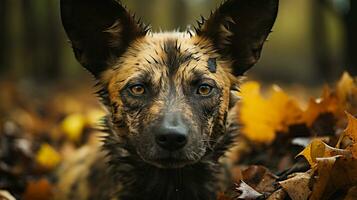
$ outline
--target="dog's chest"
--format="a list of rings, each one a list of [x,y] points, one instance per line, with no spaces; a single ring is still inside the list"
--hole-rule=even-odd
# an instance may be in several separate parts
[[[56,200],[76,199],[79,200],[96,200],[100,199],[105,200],[169,200],[185,200],[189,199],[196,200],[211,200],[215,199],[217,191],[220,189],[217,183],[221,181],[221,175],[218,166],[205,163],[201,163],[181,170],[162,170],[145,164],[135,167],[124,164],[110,167],[108,165],[103,152],[98,149],[85,147],[75,154],[59,171],[58,177],[60,177],[57,184],[58,188],[56,192]],[[117,173],[111,172],[116,169]]]

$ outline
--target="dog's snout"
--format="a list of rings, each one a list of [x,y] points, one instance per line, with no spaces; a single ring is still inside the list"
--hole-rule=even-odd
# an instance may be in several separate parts
[[[187,144],[188,140],[188,130],[187,126],[183,121],[181,115],[178,113],[170,113],[165,115],[163,122],[158,130],[156,130],[156,134],[155,138],[157,145],[158,145],[162,148],[169,151],[175,151],[181,149]]]

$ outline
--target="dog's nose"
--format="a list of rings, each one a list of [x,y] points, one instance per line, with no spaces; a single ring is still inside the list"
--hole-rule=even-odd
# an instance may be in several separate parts
[[[187,143],[188,139],[188,129],[186,125],[184,124],[180,115],[181,114],[173,113],[169,113],[171,114],[166,114],[162,124],[160,128],[156,131],[156,135],[155,138],[157,145],[158,145],[162,148],[169,151],[176,151],[183,148]]]
[[[186,145],[187,141],[187,139],[186,135],[183,134],[178,132],[172,131],[174,132],[171,132],[159,134],[156,137],[156,143],[161,147],[169,151],[174,151],[178,150],[182,148]]]

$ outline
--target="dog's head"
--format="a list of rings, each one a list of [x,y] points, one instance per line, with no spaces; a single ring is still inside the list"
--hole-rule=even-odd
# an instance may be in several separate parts
[[[241,75],[258,61],[264,43],[270,32],[276,18],[278,6],[278,0],[227,0],[206,20],[202,21],[195,31],[189,31],[185,33],[152,33],[134,19],[116,0],[61,0],[61,7],[63,24],[71,41],[77,60],[96,77],[103,89],[102,97],[111,112],[111,118],[116,134],[125,134],[142,160],[157,166],[166,168],[179,167],[199,161],[207,150],[224,131],[227,113],[234,102],[232,97],[237,88],[238,81],[236,77]]]

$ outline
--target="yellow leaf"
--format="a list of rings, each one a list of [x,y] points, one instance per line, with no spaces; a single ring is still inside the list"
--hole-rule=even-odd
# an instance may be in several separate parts
[[[247,82],[241,86],[241,95],[242,99],[239,113],[240,119],[243,126],[242,131],[245,136],[252,141],[256,142],[270,144],[275,138],[277,132],[288,132],[289,127],[290,125],[302,123],[302,111],[297,102],[285,93],[277,86],[273,86],[269,93],[271,95],[267,98],[263,98],[260,91],[260,85],[256,82]]]
[[[339,149],[331,147],[323,142],[322,140],[316,139],[314,140],[309,145],[309,146],[304,149],[298,156],[304,156],[311,166],[314,167],[317,163],[317,159],[320,158],[332,157],[333,156],[342,155],[347,157],[351,157],[351,152],[347,150]]]
[[[348,113],[346,113],[348,119],[348,123],[347,127],[344,131],[342,135],[340,137],[338,142],[336,146],[339,148],[342,142],[346,137],[349,138],[350,142],[347,147],[346,149],[351,151],[353,156],[353,157],[357,159],[357,118]]]
[[[283,132],[288,132],[289,126],[295,124],[299,124],[303,122],[302,113],[303,115],[302,110],[296,100],[295,100],[290,97],[285,93],[277,86],[273,86],[272,90],[271,91],[271,96],[268,100],[269,104],[270,104],[270,108],[274,114],[270,116],[275,120],[274,128],[275,126],[276,131]]]
[[[255,142],[270,143],[274,140],[275,136],[275,132],[274,127],[271,126],[272,121],[272,117],[268,113],[267,108],[269,107],[267,102],[260,94],[260,85],[256,82],[247,82],[241,86],[241,94],[242,100],[240,110],[240,120],[243,125],[242,129],[242,133],[249,139]]]
[[[59,153],[53,148],[48,144],[42,144],[42,145],[37,153],[36,158],[37,163],[43,167],[50,170],[51,169],[55,168],[60,162],[61,161],[61,157]]]
[[[62,130],[70,141],[77,142],[79,141],[82,135],[84,128],[86,124],[86,120],[84,116],[80,114],[74,114],[67,116],[63,121],[61,125]]]

